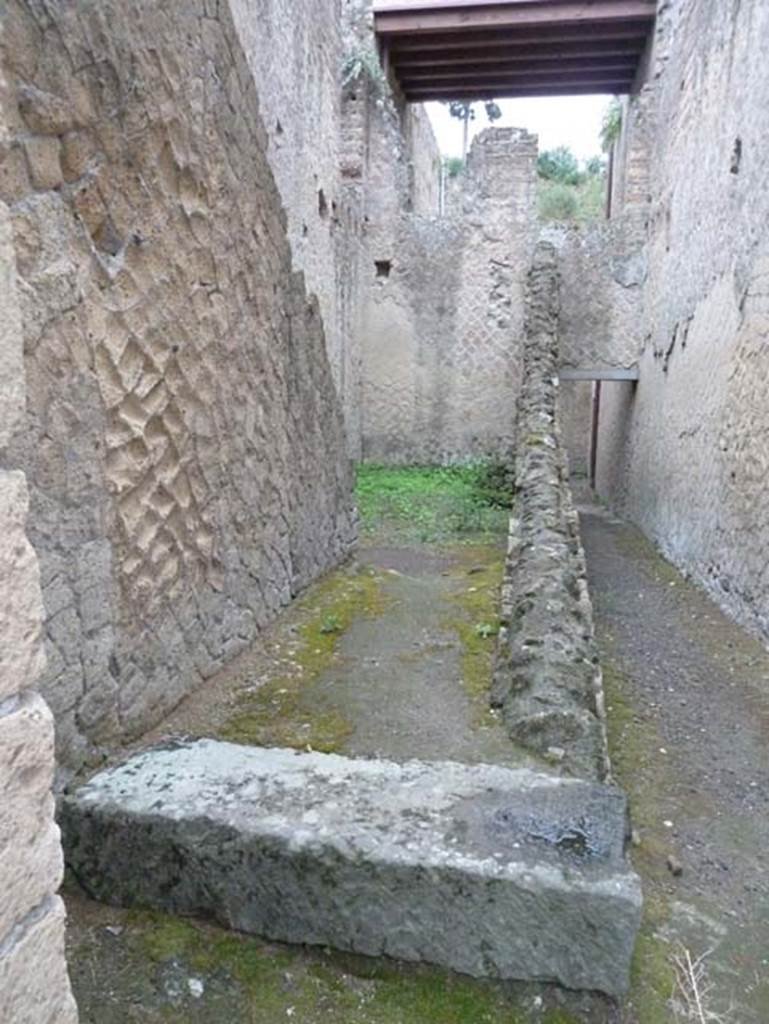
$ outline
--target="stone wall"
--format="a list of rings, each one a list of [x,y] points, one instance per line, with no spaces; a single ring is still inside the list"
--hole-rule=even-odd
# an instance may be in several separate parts
[[[643,528],[672,560],[701,583],[736,617],[769,640],[769,331],[769,168],[765,157],[769,140],[769,7],[763,3],[725,4],[718,1],[679,2],[663,6],[649,62],[650,81],[629,105],[617,163],[614,214],[622,220],[633,205],[633,183],[643,176],[643,160],[622,155],[643,152],[654,158],[647,180],[645,214],[648,221],[647,269],[640,316],[640,383],[604,385],[599,450],[599,491]]]
[[[346,46],[340,0],[230,0],[234,23],[255,83],[268,142],[267,155],[287,216],[289,240],[295,268],[304,272],[308,290],[318,297],[333,379],[343,409],[351,454],[358,454],[360,404],[356,322],[355,317],[359,300],[356,276],[352,276],[345,255],[361,231],[355,201],[345,191],[341,174],[343,140],[341,131],[342,77]]]
[[[233,19],[257,88],[268,141],[268,158],[287,214],[289,239],[296,268],[305,272],[308,290],[318,296],[333,378],[343,410],[350,454],[360,459],[362,442],[362,353],[363,312],[376,266],[370,247],[378,235],[392,235],[404,210],[431,216],[439,209],[441,160],[429,121],[423,107],[406,105],[383,76],[372,81],[368,73],[342,87],[353,60],[362,58],[375,68],[377,60],[369,0],[232,0]]]
[[[75,1024],[77,1017],[64,962],[64,907],[56,893],[62,880],[63,860],[58,830],[53,817],[54,732],[52,714],[34,687],[45,664],[41,635],[43,615],[38,562],[25,533],[28,509],[27,482],[8,451],[8,442],[24,418],[25,388],[21,324],[11,224],[7,205],[0,201],[0,580],[0,832],[0,1019],[6,1024]],[[6,84],[0,76],[0,148],[9,145]]]
[[[605,729],[602,683],[577,515],[573,505],[557,416],[559,291],[556,249],[547,241],[537,246],[528,280],[524,350],[524,373],[518,409],[518,436],[515,461],[515,508],[511,524],[503,593],[500,631],[492,687],[492,705],[498,707],[511,738],[573,774],[589,778],[606,778],[609,766]]]
[[[536,235],[535,206],[536,138],[518,129],[488,129],[476,137],[461,182],[444,217],[426,215],[431,211],[403,209],[383,215],[382,206],[372,215],[371,250],[375,258],[363,329],[363,458],[380,462],[447,462],[489,455],[508,456],[513,446],[515,406],[520,384],[524,286]]]
[[[162,6],[147,0],[108,4],[90,0],[44,8],[30,0],[10,0],[5,18],[3,64],[9,71],[9,136],[0,155],[0,196],[10,207],[18,270],[28,389],[28,416],[9,446],[9,458],[28,473],[31,500],[30,535],[41,559],[48,665],[41,687],[56,716],[61,761],[75,768],[109,741],[144,730],[254,639],[260,628],[308,582],[347,553],[354,535],[350,471],[339,404],[327,357],[318,301],[307,297],[302,276],[293,272],[286,220],[266,155],[268,145],[252,76],[225,3],[205,0]]]

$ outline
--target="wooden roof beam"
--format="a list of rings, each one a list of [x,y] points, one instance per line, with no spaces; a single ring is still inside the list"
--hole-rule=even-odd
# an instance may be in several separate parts
[[[404,35],[415,37],[421,34],[445,31],[467,33],[486,29],[497,30],[581,24],[586,27],[597,22],[611,23],[637,20],[651,24],[656,14],[656,0],[509,0],[505,2],[488,3],[481,0],[419,0],[415,2],[394,4],[386,0],[374,0],[375,29],[378,35],[389,38]]]
[[[626,80],[603,83],[543,83],[535,85],[510,84],[491,87],[467,86],[456,85],[450,88],[433,89],[412,88],[404,91],[407,101],[423,103],[431,101],[462,100],[477,100],[578,95],[620,95],[629,93],[632,83]]]
[[[643,40],[618,40],[605,43],[596,42],[573,44],[537,45],[531,44],[523,48],[513,48],[506,44],[492,46],[487,44],[477,50],[459,53],[449,50],[432,51],[427,53],[390,51],[390,58],[393,64],[404,71],[423,68],[432,69],[447,65],[454,67],[466,65],[475,66],[503,61],[507,63],[529,62],[535,59],[564,60],[576,59],[595,60],[619,58],[623,57],[636,62],[643,50]]]
[[[560,72],[571,74],[592,73],[617,73],[633,78],[637,62],[625,60],[609,60],[605,61],[587,60],[566,60],[546,61],[538,60],[522,64],[499,63],[477,66],[463,66],[459,68],[445,68],[441,70],[424,68],[414,69],[397,67],[398,79],[404,88],[417,83],[434,83],[438,85],[447,80],[463,80],[470,78],[481,80],[494,77],[499,78],[535,78]]]
[[[427,35],[386,37],[388,46],[393,53],[405,53],[409,51],[423,52],[436,49],[454,49],[463,52],[468,48],[477,48],[487,45],[517,48],[532,45],[562,43],[584,43],[588,37],[590,42],[629,39],[635,40],[640,49],[645,43],[650,26],[646,20],[635,20],[630,22],[590,24],[588,33],[584,24],[565,24],[508,30],[477,31],[470,34],[458,35],[454,33],[431,33]]]
[[[558,85],[559,83],[579,85],[595,84],[600,85],[632,81],[632,74],[620,72],[611,73],[571,72],[564,70],[563,72],[553,71],[531,75],[500,75],[479,79],[475,75],[457,76],[452,80],[433,83],[426,81],[403,86],[405,90],[411,93],[422,90],[437,92],[454,89],[458,86],[471,86],[487,90],[510,85],[532,85],[547,84]]]

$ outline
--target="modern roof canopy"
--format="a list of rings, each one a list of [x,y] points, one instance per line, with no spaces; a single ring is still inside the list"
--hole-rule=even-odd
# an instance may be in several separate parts
[[[432,100],[477,100],[505,97],[567,95],[603,92],[624,93],[630,91],[655,18],[657,0],[427,0],[374,0],[375,27],[384,60],[394,73],[408,102]]]

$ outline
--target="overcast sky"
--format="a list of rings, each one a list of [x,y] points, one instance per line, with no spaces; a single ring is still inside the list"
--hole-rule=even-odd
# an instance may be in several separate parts
[[[601,153],[599,133],[603,113],[611,99],[608,95],[551,98],[511,99],[497,101],[504,115],[495,125],[521,127],[538,134],[540,152],[566,144],[581,161]],[[426,104],[442,153],[447,156],[461,156],[462,138],[461,122],[451,118],[445,105],[438,103]],[[480,103],[476,108],[476,117],[470,126],[471,135],[487,126],[489,122]]]

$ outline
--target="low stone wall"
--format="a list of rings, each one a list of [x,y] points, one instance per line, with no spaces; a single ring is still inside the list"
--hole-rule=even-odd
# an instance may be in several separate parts
[[[559,286],[555,247],[545,241],[537,247],[528,282],[523,384],[518,408],[516,470],[516,515],[512,517],[503,598],[502,621],[492,691],[492,705],[499,708],[512,739],[576,775],[602,779],[609,775],[601,679],[577,517],[569,489],[566,461],[557,425],[557,394]]]
[[[24,415],[25,391],[20,311],[18,307],[15,264],[7,206],[0,201],[0,581],[0,830],[0,1020],[5,1024],[75,1024],[77,1014],[69,986],[64,957],[64,907],[56,893],[62,879],[63,863],[59,834],[53,815],[54,730],[51,712],[34,688],[45,663],[41,638],[43,613],[38,561],[25,533],[28,505],[27,485],[23,472],[9,468],[7,441]],[[4,140],[4,124],[0,116],[0,146]],[[0,81],[0,114],[2,110],[2,85]]]

